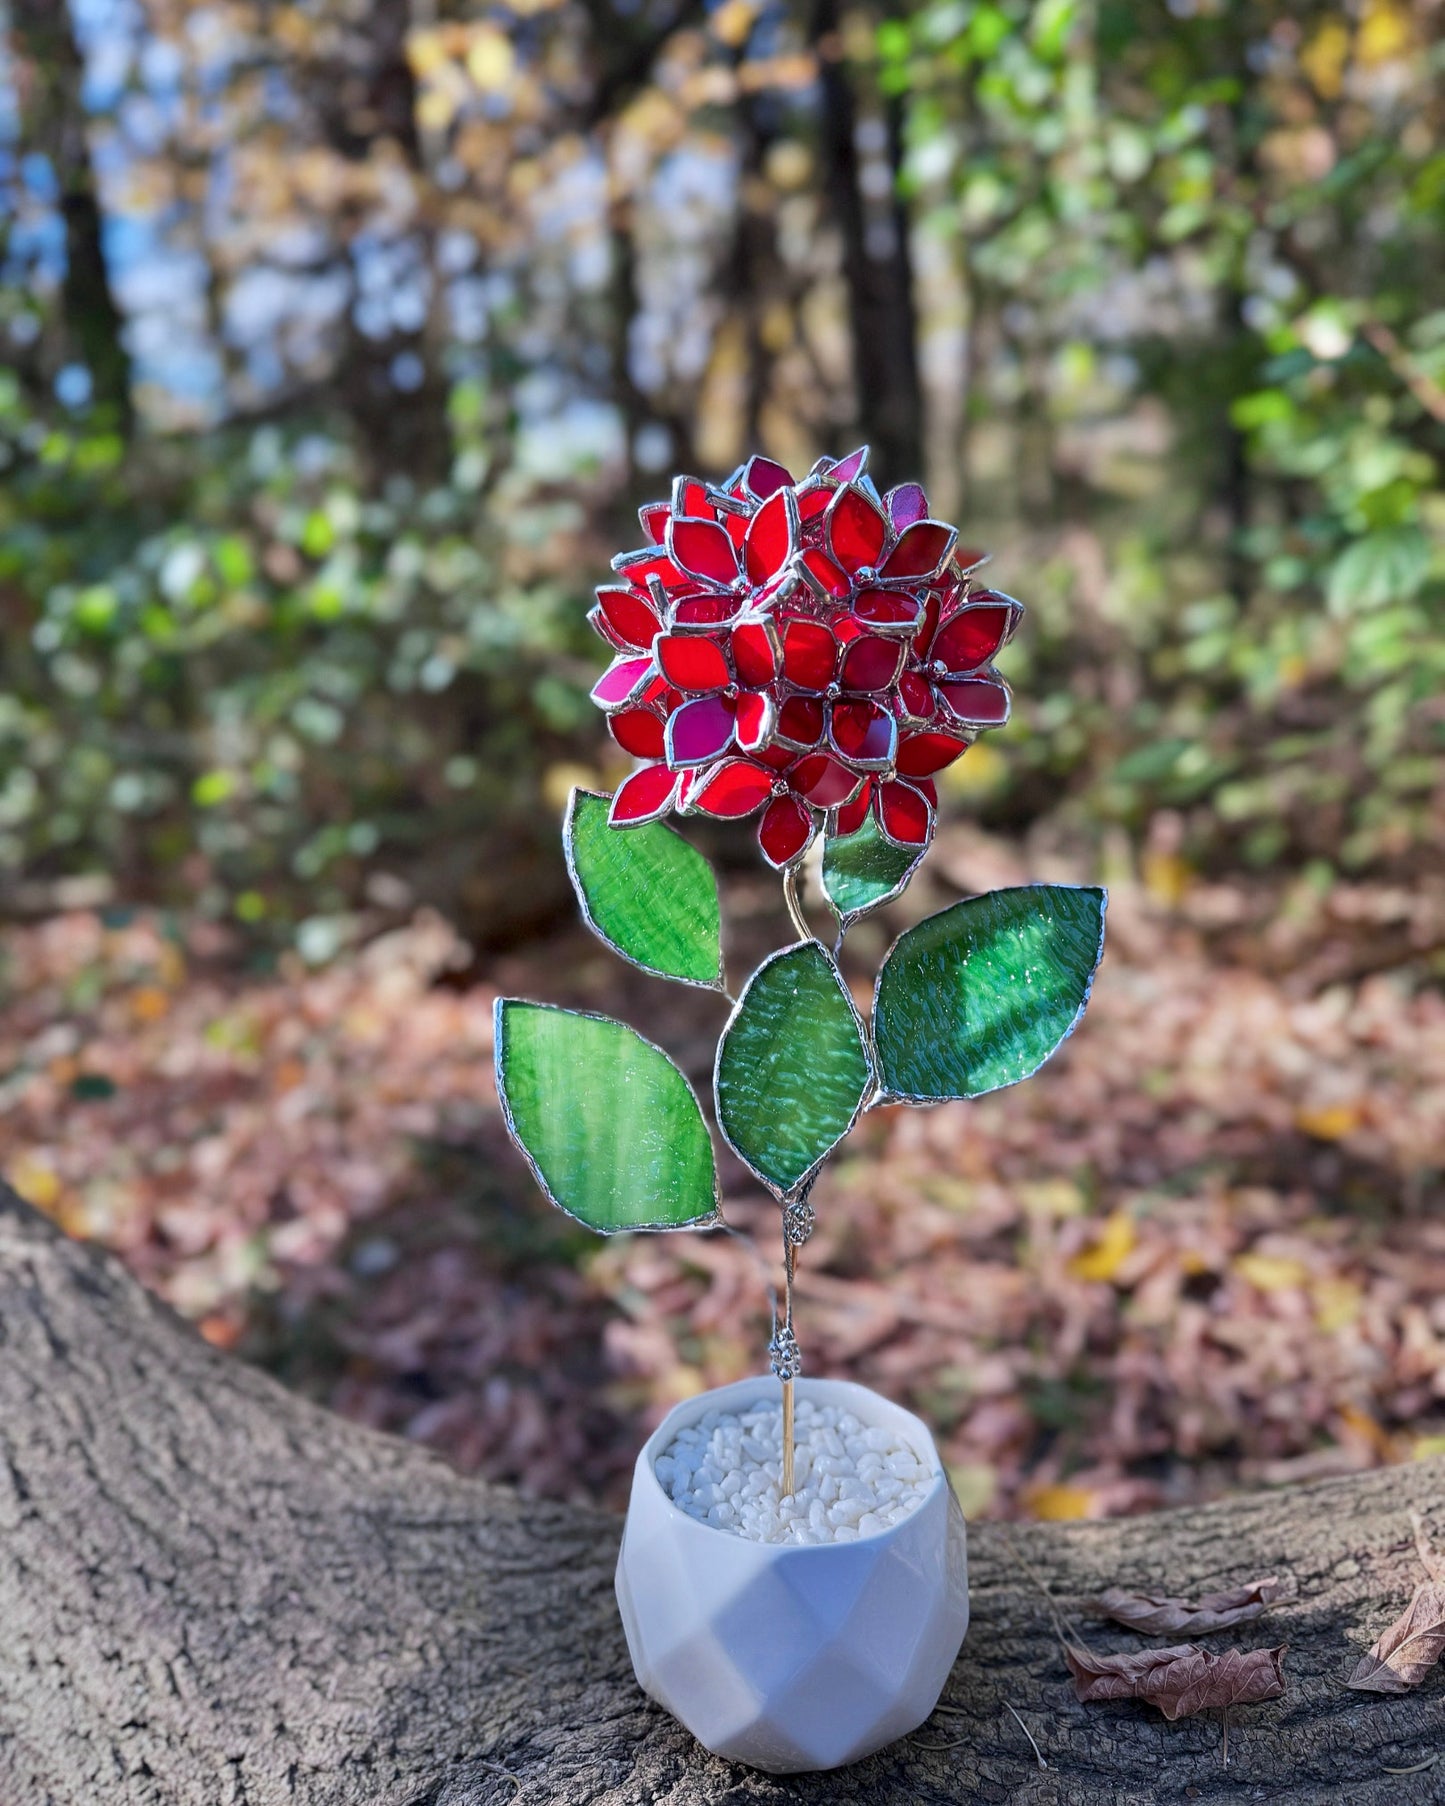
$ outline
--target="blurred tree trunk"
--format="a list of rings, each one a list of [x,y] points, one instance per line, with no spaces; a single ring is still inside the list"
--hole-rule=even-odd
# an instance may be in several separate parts
[[[61,298],[67,358],[83,363],[90,373],[93,397],[128,436],[133,424],[130,359],[123,338],[124,320],[113,291],[103,248],[103,225],[82,97],[84,66],[65,0],[11,0],[10,17],[21,69],[22,144],[44,155],[55,175],[65,236],[66,266]]]
[[[858,139],[858,101],[845,59],[838,0],[816,0],[811,31],[819,55],[821,96],[820,149],[831,210],[842,236],[860,425],[873,449],[876,473],[887,485],[918,477],[923,469],[922,393],[919,374],[908,217],[896,187],[901,158],[902,112],[896,101],[883,104],[884,156],[891,181],[888,196],[870,211],[864,191]]]

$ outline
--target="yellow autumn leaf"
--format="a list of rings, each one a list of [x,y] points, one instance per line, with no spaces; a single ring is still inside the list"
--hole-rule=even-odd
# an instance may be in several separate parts
[[[1104,1223],[1099,1234],[1090,1247],[1069,1261],[1068,1271],[1072,1277],[1088,1281],[1111,1282],[1137,1244],[1137,1233],[1133,1220],[1126,1212],[1115,1211]]]
[[[1341,20],[1331,19],[1322,24],[1300,55],[1300,64],[1318,92],[1325,99],[1337,99],[1343,84],[1343,74],[1349,53],[1349,31]]]
[[[1141,860],[1141,875],[1144,887],[1151,900],[1167,908],[1175,908],[1182,902],[1195,876],[1193,869],[1178,853],[1155,850],[1145,850]]]
[[[1234,1272],[1257,1290],[1265,1293],[1303,1287],[1309,1278],[1308,1269],[1298,1260],[1292,1257],[1249,1252],[1237,1256],[1232,1264]]]
[[[971,746],[966,754],[942,774],[942,784],[946,791],[959,796],[975,795],[992,790],[1002,781],[1008,770],[1007,760],[988,742],[978,742]]]
[[[1367,6],[1359,29],[1358,52],[1361,63],[1367,67],[1378,65],[1395,59],[1408,49],[1412,35],[1410,18],[1405,9],[1387,0],[1374,0]]]
[[[1023,1494],[1023,1504],[1034,1518],[1046,1521],[1066,1521],[1087,1518],[1093,1514],[1096,1503],[1096,1496],[1090,1489],[1060,1484],[1030,1488]]]
[[[1339,1141],[1359,1128],[1363,1119],[1363,1111],[1358,1103],[1347,1103],[1313,1109],[1303,1108],[1296,1112],[1295,1125],[1301,1132],[1319,1140]]]
[[[1352,1281],[1338,1278],[1328,1278],[1317,1281],[1311,1288],[1311,1296],[1317,1325],[1322,1332],[1329,1334],[1348,1327],[1358,1319],[1363,1304],[1363,1295],[1360,1287]]]
[[[27,1202],[42,1212],[52,1212],[61,1197],[63,1188],[61,1180],[46,1155],[39,1153],[25,1153],[9,1169],[8,1178],[13,1189]]]
[[[948,1475],[965,1518],[972,1519],[982,1514],[991,1503],[996,1493],[998,1477],[997,1470],[988,1462],[950,1464],[948,1468]]]

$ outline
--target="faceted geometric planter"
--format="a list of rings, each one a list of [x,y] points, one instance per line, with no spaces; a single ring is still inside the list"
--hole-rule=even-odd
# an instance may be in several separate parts
[[[849,1410],[865,1425],[891,1428],[937,1478],[916,1511],[882,1533],[834,1545],[769,1545],[699,1522],[674,1505],[655,1476],[654,1463],[680,1430],[712,1408],[734,1410],[777,1395],[777,1382],[760,1377],[690,1398],[670,1412],[638,1456],[616,1579],[617,1595],[635,1673],[641,1686],[715,1754],[774,1773],[825,1770],[854,1762],[914,1730],[933,1711],[958,1652],[968,1623],[965,1523],[929,1432],[919,1419],[864,1387],[847,1382],[802,1378],[796,1382],[800,1398]]]

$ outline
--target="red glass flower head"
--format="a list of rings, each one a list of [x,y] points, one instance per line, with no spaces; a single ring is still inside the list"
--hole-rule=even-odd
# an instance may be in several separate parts
[[[609,819],[619,828],[654,820],[670,811],[736,819],[762,810],[758,838],[766,859],[783,869],[803,857],[828,811],[837,834],[855,833],[871,809],[882,834],[898,846],[921,849],[932,837],[936,774],[962,755],[980,732],[1008,720],[1010,691],[989,662],[1017,627],[1021,604],[972,582],[984,556],[958,547],[956,529],[929,517],[923,489],[910,482],[880,496],[866,474],[867,448],[841,460],[821,459],[801,482],[774,461],[755,456],[720,487],[678,476],[670,500],[640,510],[649,545],[613,560],[618,582],[601,588],[590,621],[617,655],[592,692],[617,743],[641,763],[615,794]]]

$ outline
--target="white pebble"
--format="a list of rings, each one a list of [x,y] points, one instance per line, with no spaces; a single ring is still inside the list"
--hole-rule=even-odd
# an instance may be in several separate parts
[[[781,1411],[779,1405],[762,1401],[737,1414],[710,1407],[701,1420],[680,1432],[654,1465],[658,1481],[673,1502],[688,1514],[727,1533],[762,1542],[803,1545],[849,1542],[887,1530],[913,1512],[935,1483],[929,1466],[890,1429],[862,1423],[851,1413],[799,1399],[795,1423],[794,1493],[780,1498]]]

